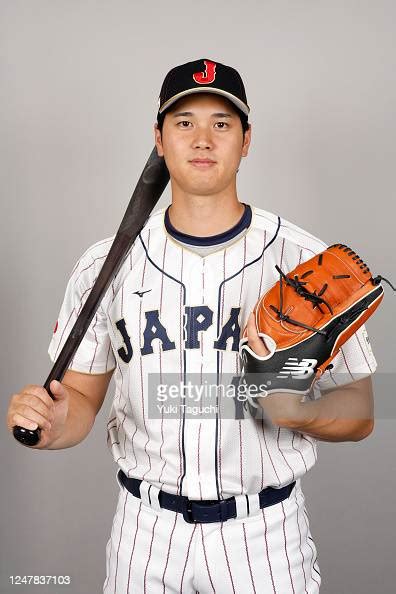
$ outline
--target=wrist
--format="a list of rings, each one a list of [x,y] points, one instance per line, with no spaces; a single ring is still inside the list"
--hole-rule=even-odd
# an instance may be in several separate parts
[[[257,399],[265,414],[274,425],[285,428],[292,429],[308,422],[307,409],[303,407],[306,403],[302,402],[305,395],[287,392],[275,392],[263,397],[258,397]]]

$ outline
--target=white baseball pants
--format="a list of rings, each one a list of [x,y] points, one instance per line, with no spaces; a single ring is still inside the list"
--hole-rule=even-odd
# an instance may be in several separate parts
[[[248,517],[230,519],[224,522],[195,524],[186,523],[181,514],[155,506],[150,506],[143,492],[143,500],[134,497],[116,478],[120,486],[120,490],[110,538],[106,547],[106,577],[103,589],[104,594],[250,594],[318,594],[321,581],[316,548],[310,532],[304,497],[299,480],[288,498],[277,504],[261,509]]]

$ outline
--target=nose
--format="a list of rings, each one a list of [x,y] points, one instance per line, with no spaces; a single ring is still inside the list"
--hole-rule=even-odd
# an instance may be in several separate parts
[[[197,127],[195,135],[193,141],[193,145],[197,148],[210,148],[214,145],[208,128],[205,126],[201,127]]]

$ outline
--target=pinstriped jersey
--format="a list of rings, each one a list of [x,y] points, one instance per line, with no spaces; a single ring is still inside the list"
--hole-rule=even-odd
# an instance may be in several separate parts
[[[311,436],[272,425],[267,419],[250,414],[248,409],[235,406],[235,415],[224,414],[222,406],[209,418],[198,415],[193,418],[180,409],[177,418],[150,414],[148,378],[154,376],[160,379],[169,374],[183,382],[190,373],[202,380],[207,374],[221,382],[223,376],[240,374],[239,340],[248,317],[259,297],[279,279],[276,264],[286,273],[328,246],[324,242],[290,222],[262,209],[251,206],[252,217],[247,231],[234,242],[203,257],[174,239],[164,224],[166,209],[162,207],[151,214],[106,293],[70,365],[70,369],[83,373],[100,374],[114,369],[115,387],[108,419],[107,443],[115,462],[127,476],[145,480],[170,493],[185,495],[192,499],[220,499],[243,493],[256,493],[268,486],[281,487],[301,477],[316,463],[317,443]],[[114,238],[110,237],[89,247],[75,265],[67,286],[57,325],[48,350],[52,361],[56,359],[93,285]],[[316,382],[316,392],[358,379],[374,372],[377,365],[367,337],[366,329],[363,325],[344,345],[332,362],[334,366]]]

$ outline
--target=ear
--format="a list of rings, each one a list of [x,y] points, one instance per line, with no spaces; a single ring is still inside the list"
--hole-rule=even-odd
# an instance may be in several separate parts
[[[161,133],[158,127],[158,123],[156,121],[154,125],[155,146],[156,146],[158,157],[163,157],[164,155],[162,143],[162,138]]]
[[[242,149],[242,157],[244,157],[248,155],[249,148],[251,141],[251,124],[249,124],[249,129],[245,132],[244,137]]]

